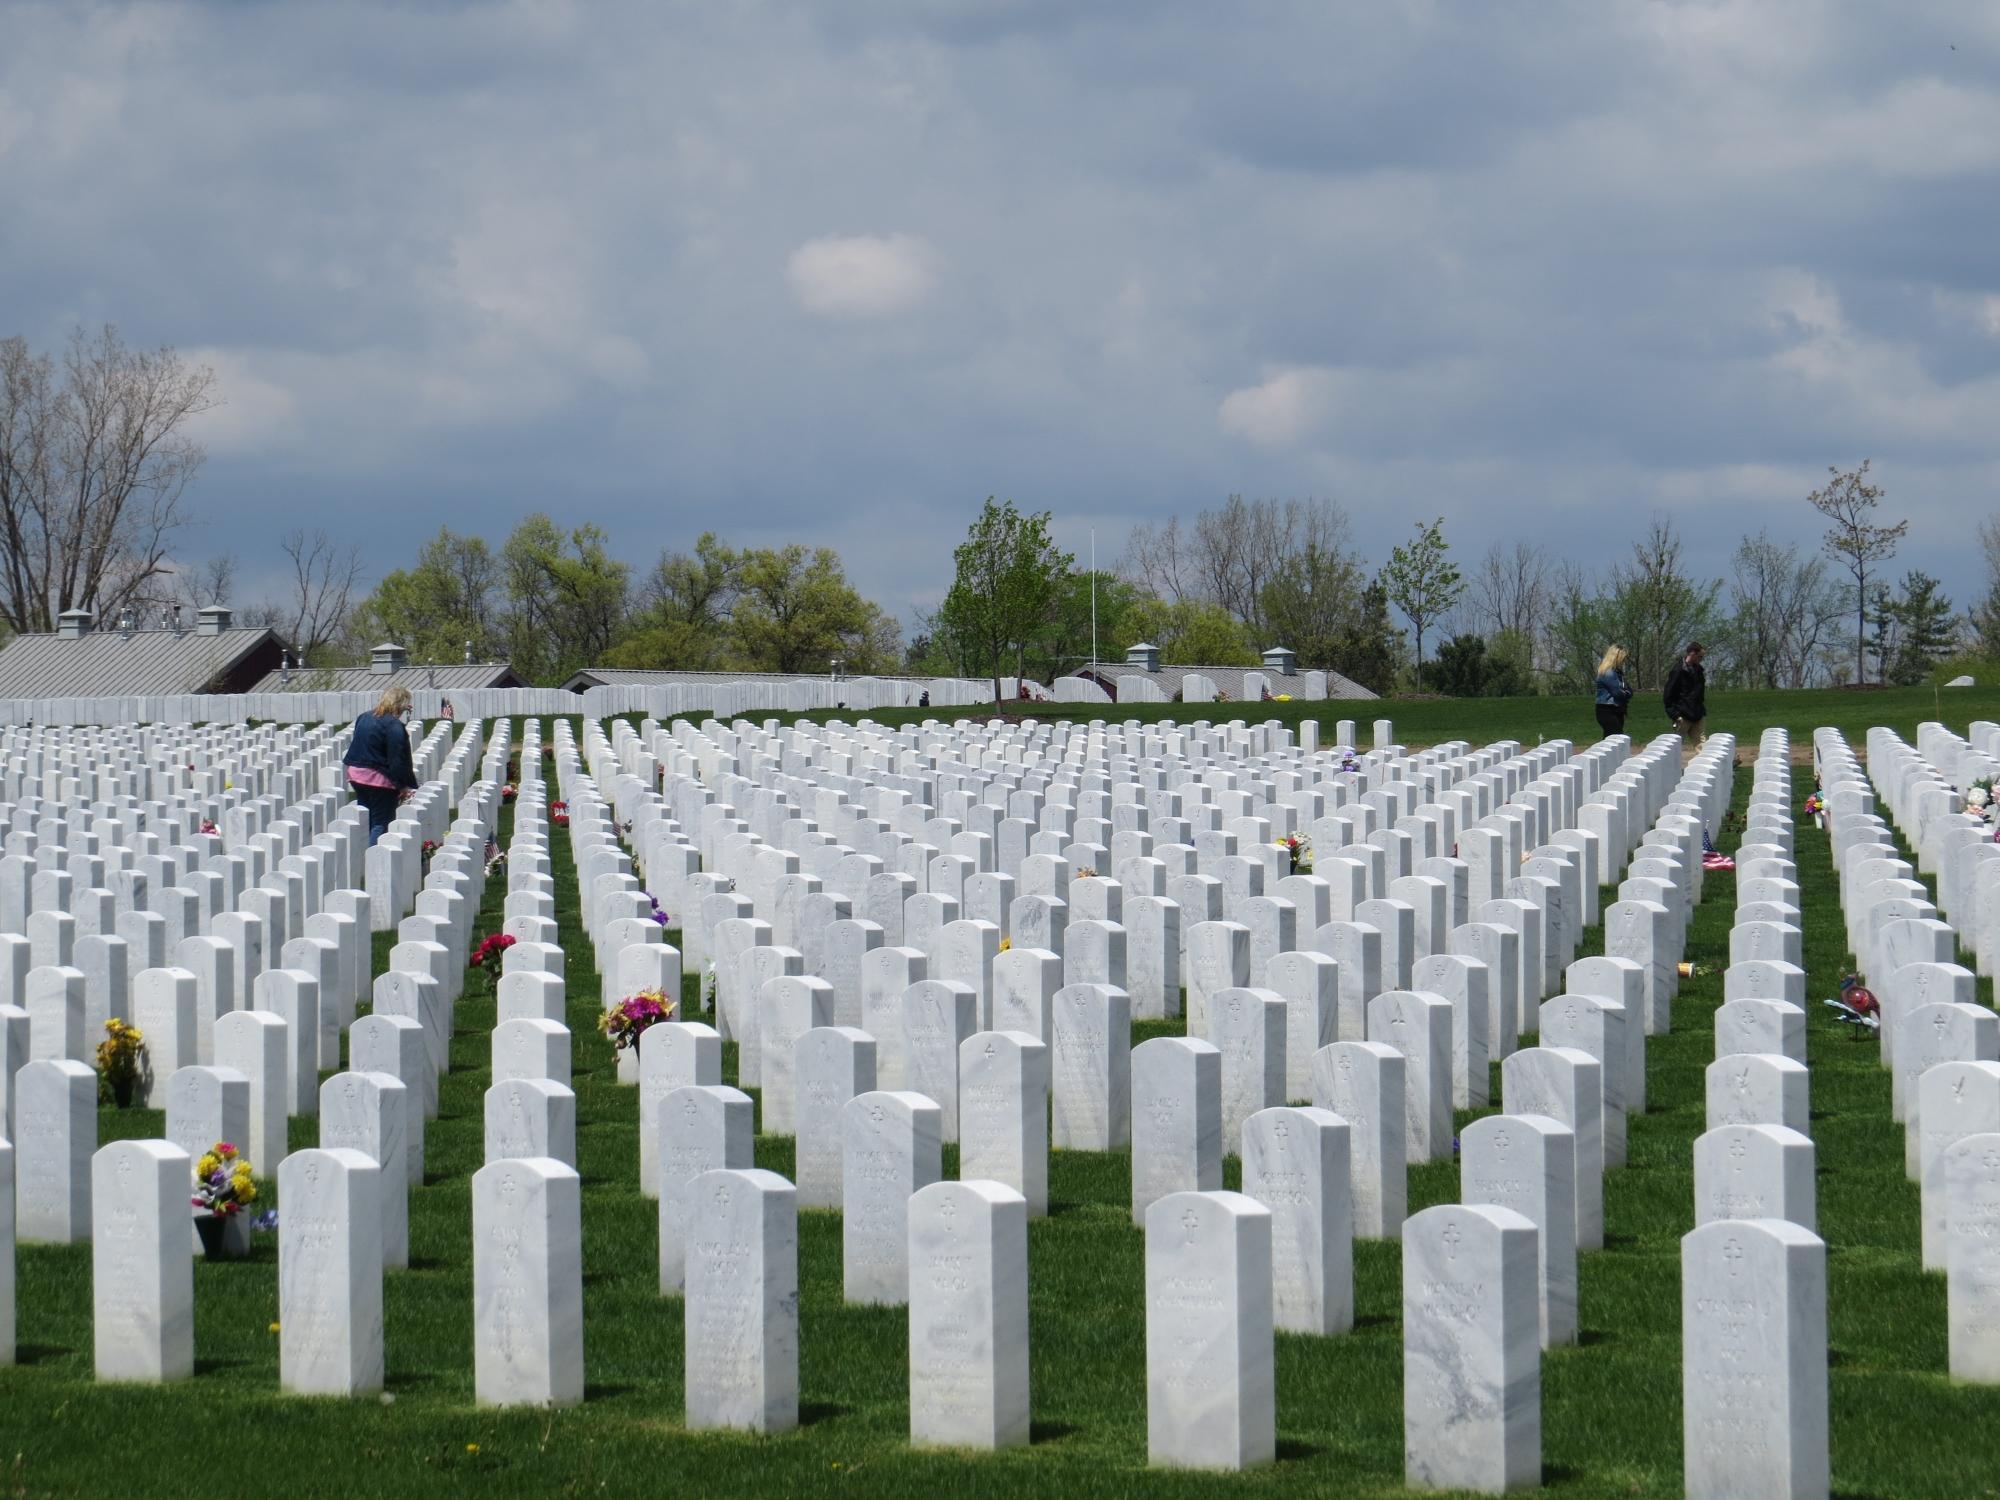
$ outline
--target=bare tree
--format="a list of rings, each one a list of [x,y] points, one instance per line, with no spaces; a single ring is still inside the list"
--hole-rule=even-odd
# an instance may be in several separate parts
[[[1743,538],[1735,554],[1731,594],[1730,640],[1735,672],[1742,684],[1770,689],[1804,687],[1822,670],[1821,647],[1844,610],[1843,600],[1820,560],[1800,555],[1798,548],[1777,543],[1763,532]]]
[[[293,586],[285,598],[269,606],[273,622],[302,662],[316,664],[327,646],[342,637],[351,609],[353,592],[362,574],[362,560],[357,547],[342,549],[325,532],[296,530],[284,536],[281,545],[292,566]]]
[[[1190,594],[1192,585],[1190,565],[1178,517],[1171,517],[1160,528],[1148,523],[1133,527],[1119,571],[1126,579],[1170,603],[1179,603]]]
[[[171,349],[131,351],[108,324],[94,337],[77,328],[61,361],[34,353],[19,336],[0,340],[0,613],[19,631],[49,631],[58,613],[78,607],[111,616],[167,570],[170,539],[183,521],[181,498],[206,455],[185,428],[212,404],[213,371],[188,365]]]
[[[1857,470],[1844,472],[1829,466],[1829,483],[1807,496],[1810,504],[1832,523],[1823,541],[1826,553],[1842,563],[1855,579],[1856,681],[1866,681],[1866,639],[1869,600],[1868,579],[1874,564],[1893,556],[1909,525],[1907,520],[1886,527],[1871,521],[1884,490],[1867,482],[1871,461],[1864,459]]]
[[[1482,634],[1515,634],[1532,644],[1537,642],[1544,628],[1551,600],[1550,557],[1541,547],[1520,539],[1510,549],[1499,543],[1492,544],[1469,576],[1469,598]]]
[[[188,614],[210,605],[230,602],[233,592],[238,566],[235,555],[224,553],[197,563],[176,565],[171,571],[172,586],[168,589],[148,591],[135,597],[134,604],[163,604],[180,607]]]
[[[1968,611],[1977,649],[1989,657],[2000,657],[2000,515],[1984,519],[1978,528],[1985,573],[1985,585],[1978,602]]]
[[[1297,502],[1249,501],[1233,494],[1216,510],[1202,512],[1195,521],[1194,566],[1206,597],[1245,623],[1260,640],[1265,631],[1261,603],[1264,588],[1297,547],[1302,511]]]

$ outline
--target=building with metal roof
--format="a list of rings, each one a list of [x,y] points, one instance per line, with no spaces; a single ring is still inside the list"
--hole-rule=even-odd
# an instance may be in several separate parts
[[[508,663],[409,663],[405,648],[392,642],[374,646],[368,666],[332,668],[318,668],[278,664],[249,690],[264,693],[293,692],[380,692],[392,685],[402,685],[416,692],[429,689],[445,693],[492,688],[520,688],[527,685]]]
[[[1295,653],[1279,645],[1262,652],[1263,666],[1256,668],[1161,664],[1159,647],[1143,642],[1130,646],[1124,663],[1094,662],[1056,681],[1055,695],[1059,701],[1162,702],[1259,701],[1266,695],[1312,701],[1377,699],[1377,694],[1333,671],[1299,670]]]
[[[828,673],[765,673],[745,670],[723,671],[700,671],[669,669],[636,669],[597,667],[578,671],[562,685],[566,690],[580,694],[594,687],[665,687],[744,683],[755,683],[779,687],[794,684],[835,684],[853,679]],[[898,674],[866,674],[870,681],[918,680]]]
[[[280,665],[284,647],[277,633],[267,628],[236,628],[230,607],[215,604],[198,611],[194,629],[181,628],[177,608],[169,625],[138,629],[127,614],[113,628],[98,628],[91,610],[74,609],[61,613],[56,632],[20,634],[0,646],[0,699],[113,698],[240,693]]]

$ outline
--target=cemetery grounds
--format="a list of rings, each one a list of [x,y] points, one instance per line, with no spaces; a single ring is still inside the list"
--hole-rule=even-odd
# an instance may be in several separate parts
[[[656,1205],[637,1189],[637,1089],[616,1084],[613,1051],[598,1031],[598,977],[579,925],[568,836],[552,829],[551,851],[566,961],[583,1194],[586,1402],[557,1412],[479,1409],[473,1395],[470,1176],[481,1164],[493,996],[474,985],[460,1002],[438,1119],[427,1126],[427,1181],[410,1196],[411,1267],[385,1277],[387,1395],[345,1402],[279,1394],[276,1235],[261,1235],[249,1262],[195,1264],[196,1377],[161,1389],[97,1385],[92,1376],[90,1246],[19,1249],[17,1367],[0,1369],[0,1496],[830,1494],[879,1496],[1179,1493],[1377,1495],[1403,1492],[1400,1252],[1393,1243],[1355,1243],[1355,1330],[1335,1338],[1276,1335],[1277,1463],[1231,1477],[1147,1470],[1142,1234],[1131,1224],[1128,1156],[1056,1150],[1050,1159],[1050,1217],[1030,1226],[1033,1444],[984,1456],[909,1448],[905,1310],[843,1305],[839,1216],[799,1213],[801,1427],[777,1438],[682,1431],[682,1303],[657,1292]],[[1920,1271],[1918,1201],[1873,1040],[1852,1040],[1820,1003],[1850,966],[1826,841],[1804,814],[1812,728],[1838,726],[1860,754],[1867,726],[1883,723],[1910,740],[1939,702],[1929,688],[1898,692],[1713,694],[1709,729],[1734,733],[1745,757],[1771,723],[1791,730],[1805,952],[1820,1232],[1827,1242],[1833,1492],[1840,1496],[2000,1496],[2000,1388],[1954,1387],[1946,1377],[1945,1278]],[[1606,1248],[1580,1257],[1581,1338],[1542,1358],[1543,1481],[1551,1493],[1583,1497],[1681,1494],[1680,1237],[1693,1227],[1692,1143],[1705,1127],[1703,1085],[1734,904],[1733,879],[1711,876],[1689,932],[1686,955],[1704,970],[1681,985],[1671,1034],[1648,1039],[1648,1112],[1630,1123],[1628,1165],[1605,1176]],[[1594,735],[1587,705],[1569,699],[1348,703],[1037,707],[1037,717],[1322,720],[1389,712],[1405,744]],[[1458,1199],[1455,1163],[1412,1167],[1408,1211]],[[1972,688],[1942,698],[1946,723],[2000,717],[2000,691]],[[161,1135],[160,1114],[103,1107],[99,1140]],[[792,1176],[791,1139],[759,1137],[756,1165]],[[489,882],[476,931],[499,931],[505,881]],[[1649,694],[1634,703],[1634,738],[1655,734]],[[291,1121],[293,1147],[317,1145],[317,1119]],[[1135,1023],[1134,1041],[1181,1032],[1175,1021]],[[1734,806],[1741,813],[1750,773],[1739,761]],[[952,714],[873,713],[891,724]],[[1580,953],[1602,952],[1602,929],[1590,930]],[[375,935],[378,973],[394,934]],[[944,1176],[956,1177],[956,1147],[945,1146]]]

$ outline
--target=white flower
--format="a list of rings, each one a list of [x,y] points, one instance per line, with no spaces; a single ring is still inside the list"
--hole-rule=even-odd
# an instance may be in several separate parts
[[[1979,785],[1974,785],[1965,792],[1964,799],[1968,807],[1975,809],[1983,808],[1989,805],[1991,796],[1987,788]]]

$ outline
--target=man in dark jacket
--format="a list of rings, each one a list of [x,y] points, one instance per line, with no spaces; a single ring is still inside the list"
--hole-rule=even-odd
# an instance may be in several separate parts
[[[1688,646],[1682,660],[1669,672],[1663,695],[1665,711],[1690,749],[1698,747],[1702,741],[1706,714],[1705,695],[1704,648],[1698,641]]]

